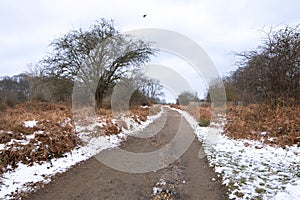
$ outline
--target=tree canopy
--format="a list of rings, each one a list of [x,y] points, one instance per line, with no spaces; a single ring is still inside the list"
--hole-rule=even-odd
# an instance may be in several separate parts
[[[138,73],[144,64],[150,60],[150,56],[155,54],[156,50],[150,47],[151,44],[125,34],[121,34],[115,27],[113,21],[102,19],[86,30],[81,29],[71,31],[62,37],[54,40],[51,44],[53,51],[42,60],[43,70],[46,75],[64,77],[81,84],[87,89],[94,91],[95,96],[96,108],[101,107],[104,99],[111,87],[122,78],[128,78]]]

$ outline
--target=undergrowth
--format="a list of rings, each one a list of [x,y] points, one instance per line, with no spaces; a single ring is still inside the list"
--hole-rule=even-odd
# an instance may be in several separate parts
[[[42,102],[25,102],[27,103],[19,104],[12,108],[8,108],[0,112],[0,174],[8,170],[12,170],[17,167],[19,162],[30,166],[36,163],[40,163],[44,161],[51,161],[51,159],[61,157],[66,153],[70,151],[82,143],[75,131],[75,126],[72,109],[68,104],[54,104]],[[99,135],[112,135],[120,133],[123,128],[127,129],[131,127],[126,127],[126,123],[112,115],[112,111],[109,109],[100,109],[97,116],[97,119],[105,124],[96,132],[102,133]],[[141,121],[146,121],[148,115],[157,114],[160,110],[160,106],[153,106],[151,107],[135,107],[130,109],[129,117],[133,118],[137,123],[141,123]],[[81,123],[87,126],[91,123],[89,118],[91,110],[82,108],[77,114],[81,114],[82,119]],[[32,127],[26,127],[23,123],[27,121],[35,121],[36,125]]]
[[[19,160],[24,164],[31,165],[35,162],[49,161],[53,158],[61,157],[64,153],[69,152],[79,143],[79,139],[76,136],[74,129],[74,125],[71,119],[72,116],[70,107],[63,104],[54,104],[39,102],[28,102],[16,106],[13,108],[9,108],[4,111],[0,112],[0,144],[6,145],[0,151],[0,159],[1,157],[0,170],[1,173],[8,169],[13,169],[17,167]],[[24,121],[33,121],[33,120],[37,121],[35,127],[28,127],[24,126]]]
[[[266,144],[277,145],[282,147],[296,145],[300,146],[300,105],[279,106],[275,107],[273,105],[263,104],[252,104],[245,106],[228,105],[226,111],[226,123],[224,129],[224,134],[230,138],[239,139],[259,140]],[[213,116],[210,107],[183,106],[174,104],[169,106],[189,112],[198,122],[200,126],[209,126]]]
[[[289,146],[296,144],[300,147],[300,106],[278,107],[275,108],[271,106],[264,104],[253,104],[246,106],[234,106],[230,105],[227,107],[227,111],[226,116],[227,122],[225,126],[224,133],[228,136],[235,139],[240,139],[261,140],[267,144],[274,144],[278,145],[282,147]]]

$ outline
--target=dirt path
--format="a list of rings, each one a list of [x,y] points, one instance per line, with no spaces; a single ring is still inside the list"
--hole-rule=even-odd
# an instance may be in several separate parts
[[[128,173],[119,171],[108,167],[96,159],[92,158],[73,167],[65,173],[56,176],[53,181],[43,188],[27,197],[26,199],[46,200],[61,199],[71,200],[76,199],[96,200],[109,199],[117,200],[154,199],[196,199],[221,200],[228,199],[226,192],[226,188],[222,186],[216,175],[212,169],[208,167],[207,158],[199,159],[198,155],[201,145],[195,138],[188,150],[175,162],[162,169],[153,172],[141,173]],[[133,152],[147,152],[154,151],[161,148],[171,141],[178,129],[181,121],[185,135],[194,134],[191,128],[183,117],[176,111],[165,109],[166,116],[164,115],[146,129],[145,132],[150,132],[158,128],[163,124],[164,125],[160,132],[154,136],[149,138],[145,138],[129,137],[127,141],[122,144],[119,148]],[[157,195],[152,195],[154,186],[159,189]]]

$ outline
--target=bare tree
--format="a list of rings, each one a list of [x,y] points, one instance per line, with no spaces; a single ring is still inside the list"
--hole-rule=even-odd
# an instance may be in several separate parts
[[[238,68],[230,77],[229,85],[234,86],[241,95],[243,100],[248,100],[254,102],[258,102],[267,101],[273,104],[279,101],[277,100],[280,99],[286,101],[292,98],[299,102],[300,80],[300,24],[294,27],[286,26],[285,28],[277,30],[270,29],[270,31],[266,32],[267,37],[262,44],[255,50],[237,54],[242,58]]]
[[[139,89],[143,95],[144,94],[148,99],[152,100],[155,100],[156,98],[164,96],[164,93],[162,91],[163,87],[158,79],[144,77],[140,79],[140,84]]]
[[[160,85],[159,80],[151,78],[146,77],[141,74],[137,74],[136,76],[129,78],[122,78],[118,84],[114,88],[112,95],[111,102],[114,110],[119,112],[128,110],[129,106],[136,105],[145,105],[153,103],[157,103],[158,98],[164,95],[162,91],[162,85]]]
[[[191,101],[195,101],[198,102],[199,100],[197,96],[191,92],[189,91],[186,91],[182,92],[179,96],[178,94],[177,104],[184,105],[188,105]]]
[[[138,72],[144,64],[150,60],[150,56],[154,54],[156,50],[151,48],[149,43],[145,43],[144,41],[135,39],[127,35],[122,34],[116,30],[112,21],[102,19],[86,31],[81,29],[72,31],[61,38],[55,40],[50,44],[53,48],[53,52],[42,61],[46,74],[65,77],[74,81],[78,84],[82,84],[85,88],[93,91],[96,104],[96,109],[102,107],[104,97],[105,97],[112,86],[122,78],[130,76],[130,74]]]

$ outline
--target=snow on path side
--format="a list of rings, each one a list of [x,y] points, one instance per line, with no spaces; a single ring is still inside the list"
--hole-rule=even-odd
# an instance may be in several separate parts
[[[35,125],[36,127],[36,125],[38,121],[34,120],[32,121],[27,121],[23,122],[23,126],[29,128],[33,128]]]
[[[40,182],[47,183],[51,181],[51,177],[58,173],[64,172],[73,165],[82,161],[86,160],[105,149],[112,148],[119,146],[121,142],[125,139],[127,135],[131,135],[136,131],[142,130],[155,120],[161,116],[163,112],[162,107],[161,110],[157,115],[148,116],[146,121],[140,124],[136,123],[133,119],[129,118],[123,118],[127,124],[128,127],[132,127],[132,129],[123,131],[117,135],[105,136],[100,136],[96,138],[92,138],[86,146],[82,147],[78,147],[74,149],[69,153],[64,154],[64,157],[52,159],[52,165],[48,162],[44,162],[41,164],[34,163],[33,166],[28,166],[18,162],[18,167],[12,171],[4,173],[0,179],[0,199],[11,199],[10,193],[11,194],[17,191],[18,193],[23,192],[29,192],[34,190],[26,185],[29,183],[35,183]],[[95,125],[91,124],[86,127],[78,127],[78,130],[85,130],[92,129]],[[23,125],[30,126],[34,125],[34,120],[29,122]],[[94,120],[97,126],[99,124],[98,120]],[[83,135],[88,133],[85,132]]]
[[[300,199],[300,148],[296,146],[287,147],[284,149],[280,147],[274,147],[262,144],[260,141],[242,140],[234,140],[222,135],[222,129],[213,127],[202,127],[198,126],[198,122],[190,115],[187,112],[175,109],[184,116],[194,130],[198,138],[203,144],[204,150],[210,164],[220,176],[222,175],[223,182],[229,189],[229,199],[268,199],[277,200]]]

